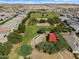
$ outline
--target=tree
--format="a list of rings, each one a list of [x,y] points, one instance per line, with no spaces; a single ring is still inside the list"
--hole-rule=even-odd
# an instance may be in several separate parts
[[[75,34],[78,36],[79,38],[79,32]]]
[[[13,45],[9,42],[7,42],[3,44],[1,42],[0,45],[0,59],[8,59],[8,54],[10,53],[12,46]]]
[[[38,28],[40,29],[36,32],[39,34],[45,33],[45,32],[50,30],[52,28],[45,27],[43,28]]]
[[[48,18],[47,22],[51,24],[51,25],[55,25],[53,23],[53,19],[49,18]]]
[[[4,56],[9,54],[11,50],[12,46],[13,45],[9,42],[7,42],[2,45],[3,46],[2,49],[2,53]]]
[[[52,18],[48,18],[48,23],[50,23],[52,25],[56,24],[60,22],[61,22],[59,18],[58,17],[54,17]]]
[[[14,44],[18,43],[22,41],[22,37],[19,33],[15,32],[11,32],[7,37],[8,41]]]
[[[22,22],[23,23],[27,22],[25,21],[29,19],[27,17],[23,19]]]
[[[33,12],[29,12],[27,15],[27,18],[30,18],[30,14]]]
[[[39,51],[43,51],[43,52],[51,54],[54,53],[58,52],[65,49],[68,49],[69,47],[68,43],[67,43],[61,34],[57,33],[55,33],[57,37],[57,43],[56,44],[46,41],[40,43],[35,46],[35,48],[39,50]]]
[[[27,58],[25,57],[32,53],[32,49],[30,45],[23,44],[25,45],[22,45],[19,51],[19,55],[23,56],[25,58],[23,59]]]
[[[20,23],[22,24],[19,24],[18,29],[20,33],[24,33],[26,28],[24,23]]]
[[[32,25],[36,24],[37,23],[37,19],[33,18],[34,19],[30,19],[29,24]]]
[[[42,51],[50,54],[55,53],[58,51],[59,51],[57,47],[56,48],[55,44],[48,42],[43,42],[39,43],[39,44],[35,46],[38,50],[42,50]]]
[[[0,59],[8,59],[8,56],[1,56]]]
[[[67,43],[61,34],[57,33],[56,32],[58,39],[58,41],[56,45],[59,49],[60,50],[68,49],[69,47],[68,43]],[[61,42],[62,42],[62,43],[61,44]]]
[[[48,22],[46,20],[42,19],[38,22],[41,23],[43,23]]]

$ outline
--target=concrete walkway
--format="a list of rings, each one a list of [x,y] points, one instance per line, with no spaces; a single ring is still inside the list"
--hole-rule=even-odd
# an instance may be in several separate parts
[[[39,34],[33,38],[30,43],[32,47],[33,47],[41,42],[46,40],[46,35],[44,34]]]

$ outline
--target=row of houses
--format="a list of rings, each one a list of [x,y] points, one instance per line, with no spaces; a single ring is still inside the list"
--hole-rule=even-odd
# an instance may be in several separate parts
[[[73,53],[79,53],[79,37],[76,36],[75,32],[70,33],[72,34],[62,34],[65,39],[68,43],[70,47],[71,48]],[[77,32],[79,32],[79,23],[76,21],[66,17],[67,16],[62,16],[64,17],[60,17],[61,21],[63,21],[67,24],[73,28],[75,28],[73,29]]]
[[[7,40],[6,36],[15,29],[17,29],[19,24],[20,24],[22,20],[26,17],[27,12],[24,14],[20,14],[14,18],[13,18],[7,22],[1,25],[0,26],[0,43],[8,42],[7,41]]]
[[[60,17],[61,21],[63,21],[70,26],[77,32],[79,32],[79,22],[76,21],[69,18],[65,16],[61,16],[63,17]]]

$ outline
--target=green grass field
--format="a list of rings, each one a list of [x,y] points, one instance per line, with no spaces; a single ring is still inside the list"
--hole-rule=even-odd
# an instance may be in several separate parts
[[[52,18],[56,16],[58,16],[58,14],[52,12],[42,13],[38,13],[40,12],[36,13],[31,13],[30,18],[30,19],[37,18]]]
[[[30,19],[35,18],[42,18],[42,13],[32,13],[31,12]]]
[[[23,41],[21,42],[26,43],[27,43],[31,40],[33,40],[31,39],[37,35],[37,31],[41,28],[44,28],[49,30],[49,29],[54,27],[52,26],[48,26],[46,27],[42,26],[44,27],[33,25],[28,25],[26,28],[26,30],[24,34]]]
[[[23,43],[24,41],[25,43],[29,41],[35,36],[37,35],[36,31],[38,30],[37,26],[27,26],[27,28],[24,35],[23,39]]]

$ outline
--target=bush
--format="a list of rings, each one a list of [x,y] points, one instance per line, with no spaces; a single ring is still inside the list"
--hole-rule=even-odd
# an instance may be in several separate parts
[[[25,24],[23,23],[21,23],[20,25],[19,23],[18,30],[20,33],[24,33],[26,28]]]
[[[39,34],[45,33],[45,32],[50,30],[52,28],[47,28],[43,27],[45,28],[38,28],[40,29],[36,32]]]
[[[59,49],[60,50],[68,49],[69,47],[68,43],[66,41],[61,34],[57,33],[56,32],[58,40],[58,41],[56,45]]]
[[[61,36],[58,32],[57,34],[56,32],[57,38],[58,39],[56,44],[46,41],[47,42],[42,42],[38,44],[35,46],[39,51],[43,51],[43,52],[51,54],[54,53],[58,52],[62,50],[68,49],[69,47],[69,45],[68,44],[62,36],[62,34]]]
[[[8,42],[7,42],[3,44],[0,44],[0,56],[6,56],[10,53],[12,46],[12,44]]]
[[[42,42],[35,46],[37,49],[41,51],[41,50],[46,53],[53,54],[51,53],[55,53],[59,51],[57,47],[56,48],[55,44],[48,42]]]
[[[78,36],[79,38],[79,32],[75,34]]]
[[[38,22],[41,23],[43,23],[48,22],[46,20],[42,19]]]
[[[29,24],[29,25],[33,25],[37,23],[37,19],[33,18],[34,19],[30,19]]]
[[[61,22],[59,18],[57,17],[52,18],[54,19],[48,18],[48,23],[50,23],[52,25],[56,24],[60,22]]]
[[[19,53],[19,55],[26,57],[28,55],[32,53],[32,49],[31,46],[25,44],[23,45],[22,45],[18,53]]]
[[[5,57],[5,56],[1,57],[0,58],[1,59],[8,59],[8,56]]]
[[[14,44],[18,43],[22,41],[22,37],[19,33],[15,32],[11,32],[7,37],[8,41]]]
[[[61,23],[55,27],[50,31],[53,32],[51,31],[55,32],[71,32],[73,29],[67,25],[63,22],[59,22]]]
[[[28,19],[26,16],[22,21],[22,23],[25,23]]]

